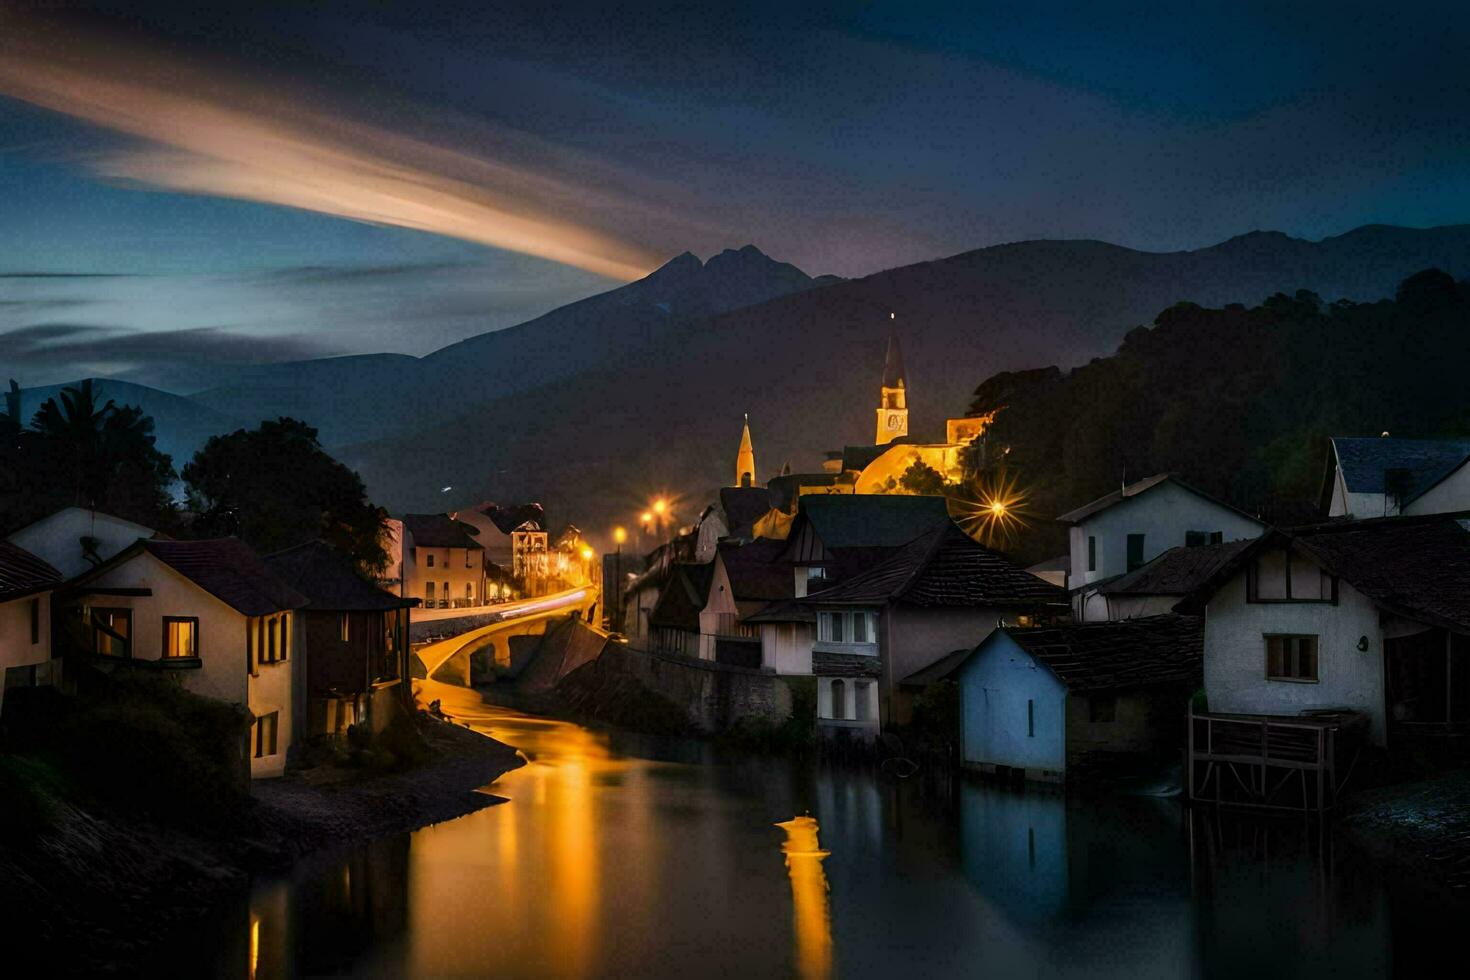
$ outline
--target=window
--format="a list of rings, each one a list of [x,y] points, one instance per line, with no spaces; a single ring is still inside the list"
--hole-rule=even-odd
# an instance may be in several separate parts
[[[1035,723],[1034,700],[1028,698],[1027,703],[1027,719],[1028,737],[1035,737]]]
[[[1088,706],[1089,722],[1107,724],[1113,723],[1116,719],[1116,710],[1117,700],[1116,695],[1093,695],[1088,698]]]
[[[465,568],[469,569],[473,567],[472,562],[473,551],[470,549],[465,549]]]
[[[844,681],[838,679],[831,681],[831,717],[835,720],[841,720],[845,719],[846,697],[846,687]]]
[[[870,638],[867,633],[867,616],[861,613],[852,615],[852,642],[863,643],[870,642]]]
[[[33,646],[40,642],[40,601],[39,597],[33,597],[30,601],[29,607],[30,627],[30,641]]]
[[[94,608],[90,610],[92,631],[94,642],[93,651],[99,655],[131,657],[131,610],[124,608]]]
[[[871,644],[877,642],[877,613],[863,611],[853,612],[831,611],[818,612],[818,640],[822,642]]]
[[[1314,682],[1318,680],[1318,638],[1314,635],[1266,635],[1266,676],[1268,680]]]
[[[451,597],[449,584],[448,580],[441,582],[441,606],[446,607],[451,606]]]
[[[350,621],[348,613],[344,612],[339,614],[339,637],[341,642],[345,643],[350,641]]]
[[[1127,550],[1127,570],[1132,571],[1143,566],[1145,562],[1144,558],[1145,534],[1140,533],[1136,534],[1128,534],[1126,542]]]
[[[1087,571],[1091,572],[1097,570],[1097,540],[1095,536],[1088,536],[1087,541]]]
[[[1217,531],[1186,531],[1185,542],[1186,547],[1195,547],[1223,543],[1223,532]]]
[[[435,567],[435,556],[431,553],[426,553],[426,567],[430,568]]]
[[[1305,556],[1282,547],[1262,552],[1247,568],[1247,601],[1254,603],[1287,602],[1311,602],[1336,603],[1338,593],[1336,579]]]
[[[854,717],[856,721],[865,722],[869,720],[870,712],[869,700],[870,696],[871,682],[860,681],[854,683],[855,706]]]
[[[264,664],[281,662],[288,659],[290,652],[290,643],[291,621],[289,612],[273,617],[262,617],[260,621],[261,637],[257,642],[258,663]]]
[[[435,600],[436,583],[432,581],[425,582],[425,608],[434,606]]]
[[[472,584],[467,582],[465,585],[465,601],[466,605],[473,605],[473,588]]]
[[[198,639],[199,627],[198,619],[193,617],[163,617],[163,643],[162,656],[166,658],[196,658],[200,655]]]
[[[263,758],[277,754],[277,742],[278,712],[271,712],[257,718],[254,728],[254,741],[253,754],[254,758]]]
[[[806,570],[808,580],[817,579],[824,580],[828,578],[828,570],[826,566],[808,566]]]

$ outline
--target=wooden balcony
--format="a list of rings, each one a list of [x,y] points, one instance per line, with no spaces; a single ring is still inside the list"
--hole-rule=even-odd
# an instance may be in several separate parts
[[[1334,806],[1365,738],[1369,719],[1359,711],[1331,710],[1292,716],[1192,713],[1189,717],[1189,799],[1221,805],[1322,812]]]

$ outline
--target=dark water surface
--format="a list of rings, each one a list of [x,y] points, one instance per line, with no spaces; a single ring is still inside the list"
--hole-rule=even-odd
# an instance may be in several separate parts
[[[444,824],[309,862],[287,880],[260,884],[241,906],[226,909],[197,937],[218,976],[346,975],[369,977],[556,976],[1165,976],[1383,976],[1417,969],[1406,961],[1441,936],[1433,908],[1391,896],[1363,863],[1328,834],[1296,821],[1225,820],[1153,798],[1070,799],[1052,793],[1011,791],[965,779],[890,779],[867,772],[749,757],[719,758],[704,744],[611,735],[483,704],[473,692],[443,688],[446,710],[523,751],[531,762],[492,787],[511,801]]]

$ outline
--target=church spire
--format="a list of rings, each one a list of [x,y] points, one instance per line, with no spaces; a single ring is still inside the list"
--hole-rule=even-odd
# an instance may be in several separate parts
[[[880,404],[877,411],[876,445],[884,445],[908,435],[908,411],[906,401],[906,382],[901,350],[896,330],[892,328],[889,337],[880,392]],[[890,321],[896,320],[896,315],[890,312]]]
[[[736,478],[735,487],[756,487],[755,476],[755,461],[752,441],[749,428],[747,412],[745,416],[740,444],[737,456]]]

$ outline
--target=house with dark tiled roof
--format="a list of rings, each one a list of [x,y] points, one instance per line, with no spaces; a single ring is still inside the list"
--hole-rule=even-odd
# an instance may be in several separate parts
[[[78,657],[103,670],[131,668],[169,671],[192,693],[244,705],[252,716],[248,751],[252,777],[280,776],[300,728],[294,682],[294,660],[300,644],[298,611],[308,604],[308,598],[289,585],[249,547],[234,537],[199,541],[140,540],[94,569],[71,580],[56,595],[62,634],[55,643],[67,657]]]
[[[797,512],[787,536],[782,559],[793,567],[795,596],[799,597],[840,581],[866,569],[932,529],[951,522],[945,497],[876,494],[872,495],[807,495],[799,498]]]
[[[51,678],[51,602],[53,591],[62,581],[62,575],[45,560],[8,541],[0,540],[0,713],[3,709],[6,689],[48,683]]]
[[[909,722],[911,693],[901,689],[898,683],[960,647],[971,647],[1002,623],[1030,622],[1066,614],[1066,593],[973,540],[952,521],[946,520],[864,571],[797,601],[815,616],[810,669],[818,678],[818,725],[831,733],[843,729],[870,736],[881,725]]]
[[[720,545],[713,561],[706,600],[699,614],[701,639],[700,658],[734,665],[757,668],[764,666],[760,628],[746,620],[772,603],[792,599],[794,592],[791,568],[782,558],[786,543],[777,540],[759,539],[749,543],[726,541]]]
[[[1253,540],[1243,539],[1237,541],[1171,548],[1137,570],[1101,582],[1093,589],[1085,608],[1085,621],[1125,620],[1171,613],[1177,604],[1200,589]]]
[[[1073,616],[1080,621],[1095,621],[1106,616],[1106,603],[1097,599],[1097,587],[1106,581],[1137,570],[1173,547],[1214,544],[1258,537],[1267,527],[1263,521],[1193,486],[1171,473],[1161,473],[1124,486],[1057,517],[1058,522],[1069,526],[1071,566],[1068,581],[1072,592]]]
[[[657,651],[692,657],[700,656],[701,634],[700,615],[707,601],[714,569],[714,561],[702,562],[682,562],[674,564],[649,616],[650,646]]]
[[[754,526],[772,510],[771,495],[766,487],[722,487],[714,502],[709,505],[701,516],[696,529],[696,560],[702,562],[712,561],[717,547],[724,540],[752,541],[757,536]]]
[[[297,716],[304,720],[299,736],[344,735],[349,726],[365,722],[373,731],[382,731],[397,713],[414,709],[407,662],[409,610],[420,601],[389,593],[360,575],[350,562],[319,539],[266,556],[264,561],[276,575],[308,601],[299,611],[300,635],[294,681]]]
[[[1359,712],[1369,720],[1368,740],[1391,747],[1470,731],[1470,520],[1463,514],[1342,521],[1270,532],[1239,551],[1178,608],[1204,614],[1204,684],[1210,712],[1294,717],[1330,709]]]
[[[1001,627],[974,648],[961,650],[935,665],[922,680],[951,677],[959,688],[961,724],[961,759],[967,767],[1024,774],[1025,778],[1060,782],[1088,766],[1134,754],[1172,761],[1178,758],[1188,700],[1202,681],[1202,622],[1198,617],[1171,614],[1129,620],[1032,628]]]
[[[1409,439],[1384,436],[1368,438],[1337,437],[1330,440],[1320,498],[1321,513],[1328,517],[1370,518],[1397,515],[1420,515],[1470,511],[1470,439]]]
[[[419,599],[423,609],[470,608],[485,605],[485,553],[476,526],[448,514],[404,514],[400,520],[401,528],[402,596]]]

